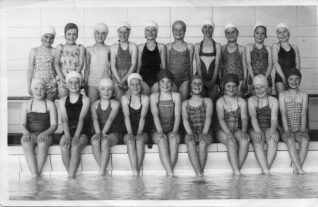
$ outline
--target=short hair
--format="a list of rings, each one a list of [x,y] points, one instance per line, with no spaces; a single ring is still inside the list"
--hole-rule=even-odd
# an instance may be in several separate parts
[[[67,31],[71,29],[76,29],[78,32],[78,26],[74,23],[67,23],[64,28],[64,33],[65,35]]]

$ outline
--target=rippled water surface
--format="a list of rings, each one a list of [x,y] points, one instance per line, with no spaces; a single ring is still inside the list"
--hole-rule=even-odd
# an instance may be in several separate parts
[[[301,176],[292,174],[275,174],[271,176],[257,175],[245,175],[240,177],[224,176],[207,176],[201,179],[193,177],[185,177],[145,176],[140,177],[126,176],[99,177],[96,175],[85,175],[79,176],[74,179],[68,179],[67,176],[45,176],[35,179],[29,178],[25,178],[21,180],[10,180],[9,190],[10,200],[111,200],[122,199],[145,200],[153,199],[157,200],[214,199],[241,199],[245,198],[262,199],[289,198],[314,198],[318,197],[318,173],[313,173]]]

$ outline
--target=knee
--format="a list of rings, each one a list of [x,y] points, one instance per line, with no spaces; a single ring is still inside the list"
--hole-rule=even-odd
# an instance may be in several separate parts
[[[140,145],[144,145],[147,139],[146,135],[144,134],[140,135],[137,135],[136,138],[136,144]]]

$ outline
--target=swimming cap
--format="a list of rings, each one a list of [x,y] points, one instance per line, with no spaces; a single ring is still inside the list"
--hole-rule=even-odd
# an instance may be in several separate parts
[[[145,27],[145,28],[151,26],[151,27],[155,27],[158,32],[158,25],[155,21],[151,20],[150,20],[146,22]]]
[[[286,23],[280,23],[276,26],[276,30],[279,28],[286,28],[289,32],[289,28]]]
[[[121,22],[118,26],[117,30],[118,30],[122,27],[127,27],[128,30],[131,30],[131,27],[129,23],[125,21]]]
[[[99,84],[99,88],[104,87],[102,86],[107,87],[113,87],[114,85],[113,86],[113,81],[109,78],[102,78],[104,79],[100,80]]]
[[[46,84],[44,80],[45,79],[39,78],[35,78],[33,79],[32,80],[31,85],[31,89],[32,89],[38,84],[42,84],[46,90]]]
[[[172,30],[176,24],[181,24],[184,30],[186,31],[186,25],[182,20],[178,20],[174,22],[172,26]]]
[[[237,29],[236,25],[235,25],[231,23],[227,23],[224,28],[224,30],[227,30],[229,28],[235,28],[237,31]]]
[[[224,76],[223,81],[224,86],[228,83],[230,82],[235,83],[238,87],[239,85],[239,77],[238,79],[237,75],[231,74],[227,74],[229,75]]]
[[[41,32],[42,36],[45,34],[51,34],[55,36],[56,34],[55,28],[51,26],[48,26],[41,28]]]
[[[96,24],[94,28],[94,32],[97,31],[107,32],[106,33],[107,35],[109,30],[107,25],[103,23],[99,23],[97,24]]]
[[[165,78],[169,79],[169,80],[173,81],[174,77],[173,79],[173,75],[169,70],[165,69],[162,69],[157,75],[157,80],[159,81]]]
[[[80,82],[81,85],[82,81],[82,76],[79,72],[75,71],[70,71],[66,76],[66,82],[67,82],[72,78],[78,78]]]
[[[128,85],[129,85],[131,80],[134,79],[139,79],[142,83],[142,76],[141,78],[140,74],[136,73],[132,73],[128,76],[127,81]]]
[[[213,28],[214,30],[215,26],[214,22],[210,19],[205,19],[203,22],[202,26],[207,25],[211,25]]]
[[[258,85],[265,85],[267,87],[268,85],[268,81],[266,77],[264,75],[260,74],[261,75],[256,75],[253,79],[253,86]]]

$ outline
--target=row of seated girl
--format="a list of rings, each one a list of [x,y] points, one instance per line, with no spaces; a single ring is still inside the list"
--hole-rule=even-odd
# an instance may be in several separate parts
[[[189,158],[197,176],[203,176],[207,157],[207,147],[212,141],[212,125],[217,127],[216,136],[217,140],[227,146],[228,158],[234,174],[238,176],[246,158],[251,139],[257,160],[263,173],[270,174],[269,170],[274,161],[280,135],[286,143],[296,173],[303,174],[302,166],[306,157],[309,143],[309,138],[306,128],[307,94],[299,91],[301,76],[300,70],[291,68],[287,74],[288,90],[279,94],[279,101],[273,96],[267,95],[268,83],[267,78],[262,75],[255,76],[253,80],[255,95],[250,97],[247,102],[238,95],[239,78],[233,74],[226,75],[223,80],[224,95],[216,101],[216,111],[218,120],[212,123],[213,103],[211,99],[202,97],[204,82],[201,76],[195,75],[190,80],[191,96],[188,100],[181,102],[181,95],[172,90],[174,75],[168,70],[160,70],[157,76],[160,91],[152,93],[149,97],[141,93],[143,78],[137,73],[132,73],[127,78],[128,92],[122,96],[121,103],[113,98],[114,86],[113,81],[109,78],[102,79],[99,84],[99,91],[100,99],[90,104],[89,98],[81,93],[82,75],[74,70],[66,74],[66,86],[68,90],[68,95],[61,98],[58,103],[64,133],[60,140],[60,144],[63,163],[70,177],[74,177],[79,166],[81,150],[91,141],[94,156],[100,168],[100,175],[108,174],[106,168],[110,158],[110,147],[123,142],[127,145],[127,151],[134,176],[139,175],[144,156],[144,146],[151,140],[158,145],[160,160],[168,176],[172,176],[177,160],[179,143],[183,141],[187,144]],[[53,102],[45,98],[45,82],[38,78],[33,80],[31,87],[33,98],[24,104],[22,110],[22,120],[23,136],[21,140],[29,168],[34,176],[40,175],[48,153],[48,149],[52,142],[52,135],[57,127],[57,115],[55,106]],[[154,126],[152,130],[147,133],[145,127],[149,122],[146,118],[148,111],[152,114]],[[90,138],[90,126],[87,116],[91,107],[91,115],[94,131],[94,135]],[[280,108],[282,123],[282,128],[278,131],[278,114]],[[125,120],[118,122],[119,112],[121,107]],[[125,126],[125,135],[121,134],[117,127],[123,126],[123,121]],[[37,157],[34,153],[34,147],[37,143],[38,148]],[[298,153],[295,142],[299,142],[300,148]],[[182,125],[186,134],[179,133]],[[263,150],[266,142],[268,151]],[[250,119],[251,126],[247,127]],[[182,116],[183,125],[180,124]]]
[[[31,50],[29,64],[28,79],[29,92],[31,96],[31,83],[33,78],[43,78],[47,83],[47,98],[54,100],[57,96],[62,97],[67,94],[65,77],[71,71],[81,72],[85,65],[83,86],[87,87],[87,92],[91,102],[98,100],[98,83],[102,78],[109,77],[114,81],[115,86],[114,90],[116,99],[120,101],[121,96],[128,90],[127,79],[130,74],[137,71],[143,78],[143,93],[147,95],[158,91],[158,83],[155,78],[161,69],[168,69],[174,76],[174,90],[180,93],[182,102],[189,97],[189,82],[194,71],[193,60],[195,55],[197,73],[203,77],[204,89],[204,97],[209,97],[214,100],[221,89],[223,77],[228,74],[236,74],[240,80],[238,92],[241,97],[245,91],[250,92],[248,85],[251,85],[251,81],[254,76],[260,74],[265,75],[268,80],[270,93],[272,85],[271,75],[273,66],[276,70],[275,80],[277,94],[286,89],[286,75],[289,68],[300,68],[300,60],[297,46],[289,43],[290,34],[288,26],[284,23],[278,24],[276,29],[278,41],[272,47],[266,46],[264,42],[267,36],[267,30],[264,24],[255,25],[253,33],[255,42],[244,47],[237,43],[239,32],[236,26],[232,24],[226,24],[224,30],[227,44],[223,46],[216,42],[212,38],[215,27],[213,21],[209,20],[203,22],[202,28],[203,40],[199,43],[194,45],[184,41],[186,25],[183,21],[178,20],[173,23],[172,30],[174,41],[165,45],[156,41],[158,30],[157,22],[150,21],[145,24],[145,33],[146,43],[137,45],[129,41],[131,26],[125,21],[118,26],[118,35],[119,41],[111,46],[104,44],[109,30],[107,25],[101,23],[96,25],[94,29],[95,44],[86,48],[82,45],[76,43],[78,36],[78,26],[72,23],[67,24],[64,29],[66,43],[57,45],[56,49],[52,47],[56,31],[51,26],[43,30],[42,45]]]

